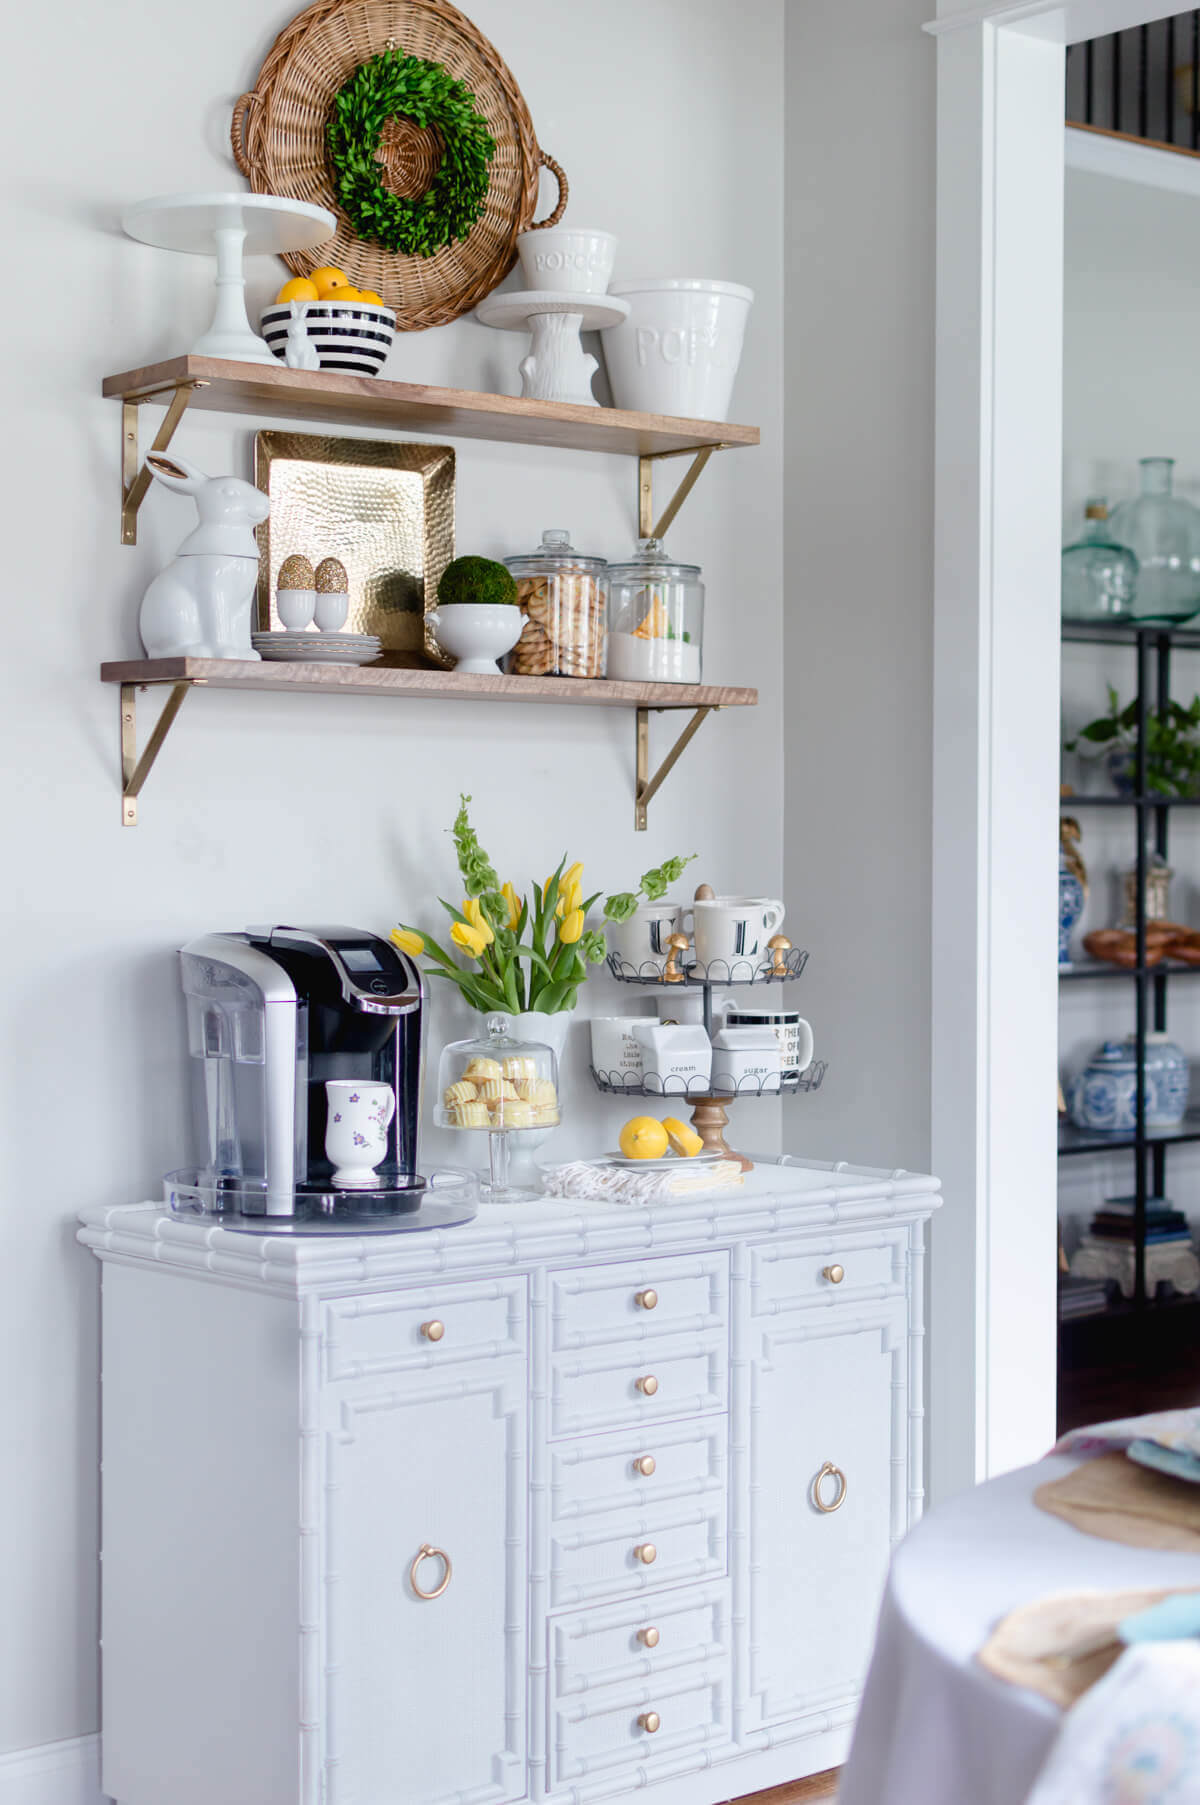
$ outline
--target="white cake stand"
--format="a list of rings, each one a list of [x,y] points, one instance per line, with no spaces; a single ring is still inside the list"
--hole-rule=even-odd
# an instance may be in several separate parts
[[[597,407],[590,381],[599,361],[581,349],[580,334],[582,330],[597,330],[617,324],[628,316],[630,303],[617,297],[553,291],[496,292],[483,300],[476,309],[476,316],[482,324],[503,330],[530,332],[530,353],[521,361],[522,397]]]
[[[216,303],[212,324],[191,349],[195,355],[255,363],[278,364],[265,341],[251,330],[245,307],[243,254],[288,254],[325,243],[336,232],[336,216],[322,207],[292,199],[249,193],[202,192],[161,197],[141,202],[122,215],[123,230],[134,239],[161,249],[216,256]]]

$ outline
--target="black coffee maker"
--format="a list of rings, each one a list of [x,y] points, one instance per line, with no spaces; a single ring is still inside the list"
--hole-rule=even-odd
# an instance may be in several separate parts
[[[200,1159],[193,1187],[208,1209],[270,1218],[335,1212],[339,1204],[330,1160],[326,1157],[327,1080],[369,1080],[388,1086],[395,1098],[384,1158],[376,1164],[374,1186],[352,1198],[356,1214],[417,1210],[425,1185],[417,1170],[423,1051],[423,980],[414,962],[386,939],[353,928],[272,926],[204,936],[180,951]]]

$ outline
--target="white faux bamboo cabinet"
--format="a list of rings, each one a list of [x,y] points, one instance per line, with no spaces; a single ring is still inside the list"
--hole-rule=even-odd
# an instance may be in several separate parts
[[[87,1212],[80,1237],[103,1261],[103,1788],[120,1805],[579,1805],[639,1795],[660,1805],[709,1805],[835,1765],[845,1754],[890,1549],[920,1513],[922,1493],[922,1271],[924,1223],[940,1201],[932,1178],[788,1161],[758,1166],[738,1196],[642,1209],[546,1202],[483,1212],[465,1227],[400,1236],[296,1239],[241,1234],[142,1205]]]

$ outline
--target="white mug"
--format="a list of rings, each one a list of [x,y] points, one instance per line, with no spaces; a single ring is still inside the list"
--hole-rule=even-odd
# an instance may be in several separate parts
[[[396,1106],[395,1092],[383,1082],[351,1080],[326,1080],[327,1103],[326,1154],[334,1166],[332,1185],[344,1189],[369,1188],[379,1183],[375,1169],[387,1153],[388,1131]]]
[[[810,1024],[796,1012],[783,1010],[778,1011],[746,1009],[735,1005],[728,1005],[724,1021],[730,1026],[768,1028],[774,1032],[779,1044],[784,1076],[796,1077],[811,1064],[814,1052],[814,1036]]]
[[[616,953],[623,962],[633,968],[635,974],[648,976],[661,969],[669,955],[668,940],[679,930],[680,904],[674,901],[643,902],[627,921],[608,923],[605,930],[610,952]]]
[[[602,1076],[614,1077],[619,1081],[640,1080],[643,1072],[643,1043],[636,1037],[635,1028],[647,1018],[627,1016],[593,1018],[590,1024],[593,1069]]]
[[[716,897],[695,902],[682,916],[683,930],[693,932],[696,961],[703,966],[723,964],[731,968],[740,962],[758,962],[765,958],[768,940],[779,931],[785,916],[785,906],[777,900],[740,897]],[[693,926],[688,926],[689,915]]]

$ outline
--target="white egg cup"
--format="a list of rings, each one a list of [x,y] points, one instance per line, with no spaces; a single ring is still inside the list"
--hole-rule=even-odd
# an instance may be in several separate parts
[[[289,631],[302,631],[310,625],[319,599],[316,590],[276,588],[276,607],[282,626]]]
[[[455,603],[441,606],[430,615],[429,620],[439,644],[457,660],[456,668],[460,673],[501,675],[497,660],[513,649],[523,630],[526,618],[518,605],[503,603]]]
[[[331,633],[339,631],[345,624],[349,610],[349,596],[347,590],[316,592],[314,599],[315,606],[314,610],[316,626],[323,633]]]

